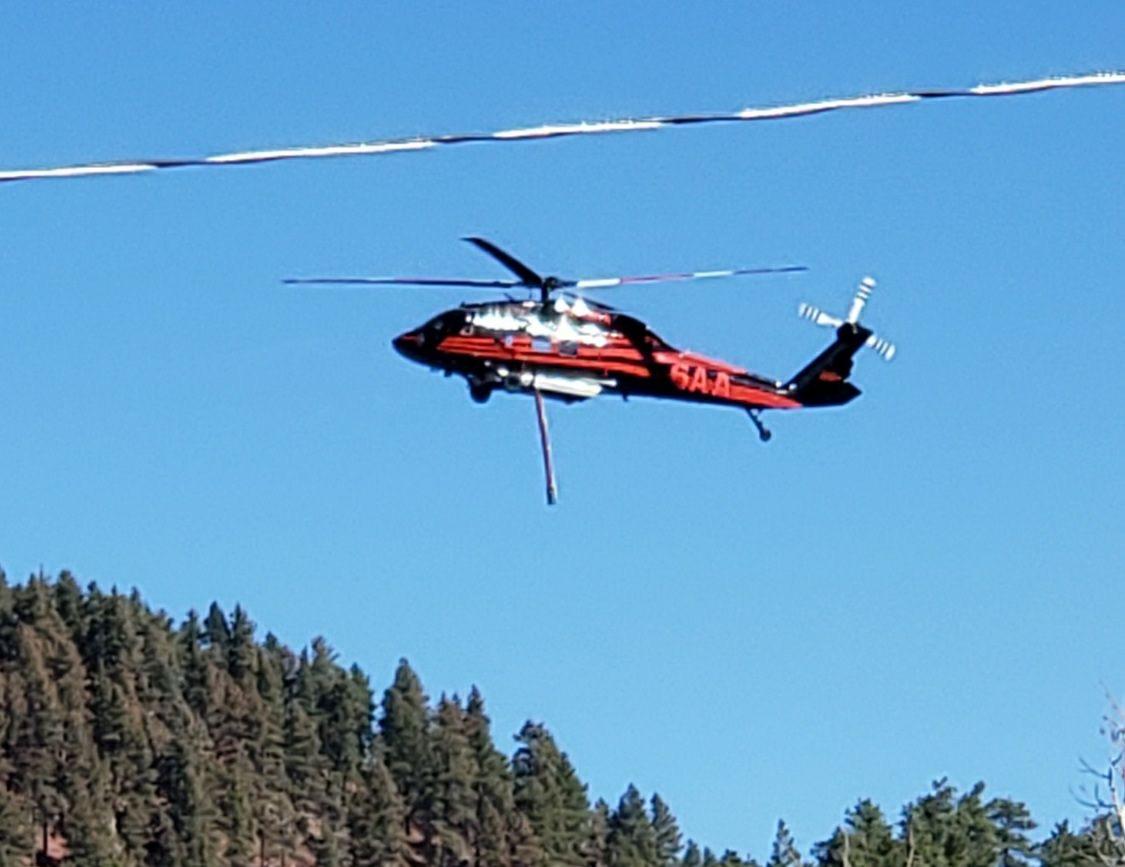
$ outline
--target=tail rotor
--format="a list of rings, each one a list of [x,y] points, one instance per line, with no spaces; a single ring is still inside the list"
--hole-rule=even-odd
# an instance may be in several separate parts
[[[859,284],[846,317],[842,319],[804,302],[798,306],[798,315],[818,326],[839,329],[848,325],[852,329],[866,329],[858,320],[876,286],[876,282],[871,276],[865,276]],[[896,346],[891,342],[871,332],[863,343],[886,361],[891,361],[897,353]]]

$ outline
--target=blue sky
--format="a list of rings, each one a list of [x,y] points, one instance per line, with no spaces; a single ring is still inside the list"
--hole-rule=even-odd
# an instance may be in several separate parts
[[[597,796],[615,800],[629,781],[667,798],[689,836],[765,856],[776,819],[786,817],[804,847],[826,836],[854,800],[871,796],[892,813],[941,775],[1025,799],[1042,822],[1080,818],[1078,758],[1099,759],[1103,688],[1125,693],[1117,650],[1125,552],[1122,375],[1125,87],[987,101],[932,103],[756,125],[147,176],[7,185],[0,189],[0,396],[5,432],[0,468],[0,564],[16,579],[41,566],[128,589],[177,615],[217,597],[297,645],[320,633],[384,687],[399,656],[410,657],[432,694],[482,686],[502,742],[528,717],[547,721]],[[0,12],[0,168],[171,155],[754,105],[1124,67],[1125,6],[1106,3],[885,3],[251,4],[204,8],[6,4]],[[901,348],[892,366],[867,353],[857,365],[864,396],[846,409],[771,417],[775,440],[763,447],[740,413],[640,401],[551,408],[562,504],[544,508],[533,409],[526,399],[472,405],[463,387],[398,359],[388,341],[460,296],[294,290],[279,278],[317,272],[501,275],[457,237],[490,236],[542,271],[586,276],[798,261],[812,270],[796,277],[624,291],[613,297],[674,343],[786,377],[822,347],[829,335],[795,319],[798,300],[841,311],[862,274],[880,279],[866,319]]]

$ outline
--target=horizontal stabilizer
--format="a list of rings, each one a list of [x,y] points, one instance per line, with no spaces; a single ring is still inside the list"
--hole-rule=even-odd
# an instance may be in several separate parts
[[[836,340],[793,377],[787,385],[788,391],[805,406],[824,406],[841,405],[852,400],[862,392],[847,380],[852,371],[854,354],[865,344],[871,332],[861,326],[845,324],[839,327]]]

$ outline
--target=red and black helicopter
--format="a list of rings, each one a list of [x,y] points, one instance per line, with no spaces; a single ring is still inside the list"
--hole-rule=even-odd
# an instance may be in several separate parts
[[[897,350],[858,321],[875,284],[869,276],[860,283],[846,317],[839,318],[802,303],[798,315],[836,331],[835,341],[787,381],[766,378],[729,363],[669,345],[640,320],[583,294],[621,286],[722,277],[804,271],[802,265],[575,280],[541,275],[485,238],[464,238],[499,262],[517,278],[506,280],[449,279],[422,277],[322,277],[286,279],[285,283],[443,287],[506,290],[503,299],[461,304],[394,338],[393,345],[405,358],[466,379],[472,399],[484,404],[495,390],[531,395],[535,400],[546,478],[547,502],[556,503],[557,488],[543,397],[574,403],[604,394],[654,397],[737,407],[746,411],[764,442],[772,436],[759,417],[767,409],[785,410],[843,405],[861,393],[849,380],[855,353],[866,344],[889,362]],[[531,297],[522,300],[510,292],[529,289]]]

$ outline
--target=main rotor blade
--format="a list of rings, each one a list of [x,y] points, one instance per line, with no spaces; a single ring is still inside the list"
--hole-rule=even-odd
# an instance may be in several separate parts
[[[1078,87],[1125,84],[1125,71],[1111,71],[996,84],[983,84],[963,89],[936,89],[835,98],[794,104],[752,108],[720,113],[700,113],[642,118],[555,123],[483,133],[459,133],[401,139],[384,139],[357,143],[289,147],[224,153],[201,157],[90,163],[31,169],[0,170],[0,183],[26,180],[136,174],[165,169],[226,166],[310,158],[380,155],[428,150],[441,146],[485,142],[496,143],[587,135],[647,131],[679,126],[776,120],[850,109],[906,104],[935,99],[999,97]]]
[[[736,276],[802,272],[808,270],[806,266],[781,266],[744,269],[728,269],[705,271],[629,276],[580,280],[565,282],[561,285],[572,286],[577,289],[603,289],[629,285],[675,282]]]
[[[598,298],[589,295],[585,293],[579,294],[570,290],[563,292],[562,296],[571,307],[580,302],[591,309],[603,312],[615,313],[620,311],[615,307]]]
[[[474,245],[484,252],[491,256],[520,278],[521,284],[530,287],[542,287],[544,282],[543,278],[513,256],[486,239],[479,237],[471,236],[461,239]]]
[[[282,281],[286,284],[358,285],[412,286],[439,287],[501,288],[507,289],[520,287],[524,285],[516,281],[496,281],[406,277],[400,278],[334,277],[312,277],[308,278],[287,278]]]

